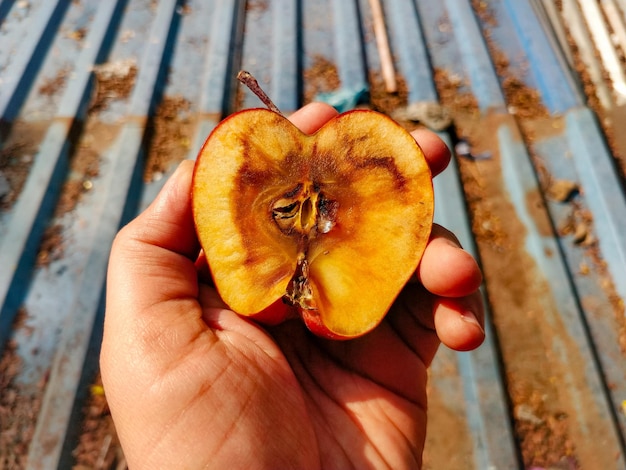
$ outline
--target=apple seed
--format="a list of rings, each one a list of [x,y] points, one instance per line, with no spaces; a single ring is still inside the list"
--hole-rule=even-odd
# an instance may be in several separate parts
[[[273,219],[282,233],[289,236],[297,234],[307,239],[314,238],[319,233],[327,233],[334,227],[339,203],[327,199],[321,191],[318,184],[308,182],[304,184],[299,184],[292,190],[286,193],[272,205],[271,211]]]

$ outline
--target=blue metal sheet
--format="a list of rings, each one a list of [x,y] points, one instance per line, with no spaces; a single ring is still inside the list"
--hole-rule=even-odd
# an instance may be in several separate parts
[[[626,215],[623,182],[616,171],[614,158],[608,148],[597,120],[589,109],[582,107],[584,101],[580,90],[575,86],[571,71],[566,68],[564,59],[558,52],[558,45],[530,3],[505,1],[506,10],[515,26],[515,30],[546,105],[551,113],[565,116],[563,121],[555,119],[542,125],[554,127],[554,131],[538,135],[533,141],[533,149],[553,178],[572,182],[580,190],[574,201],[593,215],[593,227],[589,227],[598,241],[603,259],[610,271],[612,284],[621,298],[625,295],[625,225]],[[594,340],[599,363],[598,367],[612,385],[608,388],[609,400],[612,404],[616,420],[621,429],[623,443],[626,430],[626,417],[619,411],[625,395],[626,376],[622,365],[623,357],[619,349],[618,327],[612,315],[598,315],[599,308],[608,313],[614,309],[606,295],[599,294],[605,281],[592,273],[582,272],[580,268],[588,263],[580,252],[584,249],[576,246],[568,236],[558,240],[582,303],[583,324],[587,325]],[[562,227],[571,215],[571,208],[563,204],[549,202],[548,207],[555,227]]]
[[[552,113],[563,113],[568,110],[583,104],[569,70],[566,66],[564,58],[558,52],[558,46],[554,38],[547,33],[544,26],[530,2],[526,1],[504,0],[505,6],[513,22],[517,34],[526,52],[527,57],[539,89],[543,96],[546,105]]]
[[[183,96],[190,104],[189,114],[196,116],[197,120],[187,158],[195,159],[208,135],[223,116],[228,113],[232,102],[235,70],[239,67],[241,50],[235,39],[241,36],[244,16],[243,12],[244,2],[236,0],[204,2],[200,0],[187,5],[191,13],[181,19],[181,37],[177,42],[177,48],[174,52],[171,73],[164,91],[164,96]],[[167,179],[175,171],[175,166],[166,170],[162,178],[155,181],[146,182],[142,191],[140,209],[145,209],[155,197]],[[190,61],[198,71],[196,77],[189,77],[189,66]],[[196,49],[190,50],[186,43],[191,43]]]
[[[389,22],[393,27],[389,29],[392,44],[397,52],[399,65],[402,77],[405,79],[409,94],[408,99],[409,103],[413,103],[425,101],[430,102],[437,102],[437,95],[431,75],[431,66],[426,45],[424,41],[422,28],[416,7],[413,3],[402,0],[394,0],[385,3],[385,12]]]
[[[273,56],[272,79],[270,91],[276,106],[284,113],[294,112],[299,107],[300,99],[300,52],[302,48],[300,29],[300,3],[289,0],[278,0],[273,2],[271,6],[273,18],[273,24],[272,31],[273,35],[272,42]]]
[[[460,55],[467,72],[470,84],[481,110],[485,111],[490,109],[504,111],[506,107],[504,98],[484,39],[470,3],[464,0],[447,0],[445,4]]]
[[[602,338],[599,333],[613,322],[610,305],[602,322],[580,310],[577,294],[572,286],[568,286],[570,275],[577,278],[580,264],[565,264],[569,259],[547,261],[545,252],[560,253],[560,244],[552,239],[550,248],[539,243],[535,246],[527,246],[527,251],[534,254],[535,261],[557,296],[556,305],[561,305],[566,316],[565,324],[575,329],[569,333],[578,340],[580,351],[586,355],[589,366],[588,381],[607,429],[611,430],[613,447],[619,453],[623,445],[623,430],[615,429],[615,420],[623,424],[623,417],[619,412],[623,392],[624,366],[616,366],[620,356],[618,341],[614,334]],[[442,53],[434,56],[434,66],[460,75],[460,81],[468,80],[482,112],[493,108],[504,109],[504,99],[500,91],[501,83],[491,62],[487,47],[472,11],[456,2],[446,2],[446,10],[431,4],[418,4],[421,11],[428,16],[427,22],[432,26],[425,33],[430,43],[430,50],[441,49]],[[511,33],[515,28],[507,30],[508,12],[498,0],[486,3],[496,30],[490,39],[500,52],[509,57],[518,57],[521,51],[533,67],[540,69],[542,60],[555,60],[558,68],[564,63],[557,59],[554,43],[546,34],[536,35],[532,44],[523,42],[523,38]],[[511,192],[524,181],[533,181],[530,159],[519,136],[515,144],[508,138],[501,143],[499,151],[503,159],[508,154],[509,169],[506,186]],[[569,74],[562,70],[551,74],[547,68],[544,83],[551,83],[555,90],[545,90],[546,105],[550,102],[554,110],[566,109],[580,102],[578,90],[568,89],[566,81],[560,88],[558,82]],[[567,142],[559,153],[551,153],[552,164],[560,159],[562,166],[572,169],[571,151],[590,155],[577,143]],[[527,229],[533,229],[534,223],[524,211],[526,194],[521,190],[517,192],[516,217],[525,220]],[[618,179],[613,169],[603,194],[612,194],[614,199],[621,201]],[[601,138],[601,131],[590,122],[585,128],[594,136],[588,149]],[[449,37],[441,32],[447,28],[448,19],[459,55],[449,43]],[[542,137],[545,131],[533,137],[534,151],[540,150],[546,138]],[[591,322],[597,343],[592,346],[586,322]],[[603,250],[604,256],[613,257],[616,266],[624,267],[610,250]],[[603,380],[610,380],[612,384],[608,393],[602,391]],[[599,170],[586,165],[587,179]],[[554,338],[554,348],[561,351],[564,347],[558,338]],[[526,2],[517,2],[513,8],[522,9],[527,8]],[[517,74],[516,78],[533,83],[532,78]],[[541,189],[535,180],[532,190],[538,195]],[[582,398],[573,397],[576,406],[580,410]],[[555,205],[550,205],[552,218],[557,216]],[[599,293],[597,284],[595,294],[606,301],[606,295]],[[588,184],[582,183],[583,194],[586,198]],[[603,218],[601,225],[617,223]],[[620,237],[609,234],[605,238],[616,240]],[[613,281],[619,283],[621,277],[613,275]],[[484,125],[492,126],[494,121],[486,121]],[[515,17],[514,21],[532,21]],[[610,156],[602,161],[610,165]],[[525,162],[522,172],[518,162]],[[618,210],[616,220],[623,220]],[[600,355],[600,364],[596,360],[596,354]],[[547,121],[542,127],[553,125]],[[529,10],[525,10],[524,15],[530,15]],[[595,149],[607,149],[601,145]],[[602,209],[597,206],[591,212]],[[533,59],[533,54],[542,55]],[[459,58],[464,67],[459,67]],[[559,275],[553,270],[558,267]]]
[[[526,230],[526,243],[527,251],[533,258],[549,286],[552,296],[546,296],[547,302],[541,312],[545,321],[552,324],[559,333],[552,337],[552,346],[556,359],[563,362],[566,383],[577,383],[575,377],[580,371],[568,368],[569,358],[565,356],[567,348],[566,343],[572,340],[576,343],[577,354],[581,357],[585,368],[584,373],[585,381],[593,392],[591,396],[595,402],[591,403],[584,393],[573,386],[568,389],[578,413],[574,418],[587,440],[598,436],[593,433],[594,426],[588,419],[593,413],[601,416],[605,433],[611,436],[602,444],[607,452],[619,455],[621,451],[621,440],[620,431],[615,427],[614,414],[610,399],[603,385],[603,377],[596,359],[584,318],[566,264],[560,254],[557,240],[552,236],[547,236],[542,234],[528,208],[528,194],[539,191],[537,179],[524,145],[519,139],[513,136],[510,128],[503,126],[498,129],[503,174],[509,194],[516,210],[516,215],[523,223]],[[620,463],[623,467],[626,463],[622,457]],[[552,252],[552,256],[545,255]]]
[[[587,247],[580,245],[580,240],[576,241],[573,233],[564,233],[558,237],[559,246],[567,263],[570,275],[574,283],[586,324],[595,346],[600,368],[607,383],[611,384],[608,391],[615,410],[619,410],[626,393],[626,375],[624,371],[624,357],[619,345],[619,327],[614,316],[610,314],[614,309],[610,298],[602,294],[607,281],[603,275],[586,268],[591,264],[586,253]],[[584,155],[590,147],[577,147],[567,135],[575,132],[567,124],[565,119],[560,119],[549,124],[555,128],[548,136],[537,139],[533,146],[536,155],[541,161],[551,178],[557,181],[565,181],[577,188],[584,188],[578,172],[578,165],[573,164],[573,153],[582,153],[582,158],[592,161],[603,156],[604,149],[595,156]],[[591,238],[598,240],[607,238],[602,242],[609,245],[601,249],[605,253],[611,253],[605,259],[607,264],[618,270],[623,269],[623,265],[619,263],[619,245],[623,241],[623,237],[607,234],[598,234],[598,230],[604,231],[605,223],[595,217],[595,211],[591,212],[589,208],[588,190],[584,189],[573,196],[572,202],[576,204],[580,211],[587,211],[594,214],[594,227],[586,227]],[[573,214],[571,205],[567,201],[552,200],[548,197],[547,205],[555,227],[559,230],[571,224]],[[602,189],[610,194],[620,194],[615,188],[615,179],[610,177]],[[617,412],[616,419],[624,434],[626,431],[626,416]],[[623,275],[612,276],[612,282],[616,290],[624,288],[620,285]],[[586,178],[593,178],[594,170],[589,170]],[[609,221],[608,226],[615,230],[615,221]],[[610,246],[611,240],[618,243],[618,246]],[[616,220],[622,220],[616,211]],[[611,159],[605,153],[603,158]],[[621,198],[615,199],[619,205]]]
[[[77,60],[76,66],[62,99],[56,121],[51,125],[41,146],[23,191],[24,197],[19,198],[13,210],[11,219],[6,222],[7,230],[0,241],[0,257],[5,267],[0,273],[0,325],[5,325],[0,330],[0,346],[4,342],[8,329],[23,297],[34,262],[37,248],[46,225],[54,209],[61,185],[66,176],[70,129],[74,121],[84,118],[84,105],[88,97],[89,87],[93,66],[104,51],[100,46],[107,46],[106,35],[113,25],[114,19],[124,2],[103,2],[94,20],[94,25],[86,39],[87,45]]]
[[[205,66],[203,74],[203,80],[200,87],[199,114],[219,116],[228,109],[228,103],[233,94],[227,92],[232,81],[232,69],[239,67],[239,62],[237,49],[233,42],[233,38],[238,37],[241,32],[243,20],[242,8],[244,2],[236,0],[229,1],[218,1],[213,11],[213,18],[209,32],[208,47],[204,62]]]
[[[11,29],[4,37],[8,44],[2,48],[3,53],[0,64],[2,75],[0,91],[0,121],[13,121],[23,101],[36,74],[37,68],[45,56],[56,32],[58,25],[64,14],[69,2],[62,0],[37,3],[32,12],[30,2],[23,8],[19,2],[13,5],[13,10],[27,10],[23,12],[15,12],[16,16],[24,19],[24,24]]]
[[[28,460],[30,469],[45,469],[68,465],[61,461],[66,430],[70,427],[70,421],[97,313],[100,307],[110,247],[117,231],[129,214],[128,209],[135,210],[137,196],[133,196],[133,187],[137,182],[137,175],[146,120],[140,117],[148,115],[163,71],[176,29],[178,0],[171,0],[160,3],[148,36],[148,41],[140,63],[136,86],[130,99],[129,108],[130,119],[124,126],[112,151],[112,169],[104,183],[108,193],[101,202],[94,242],[87,258],[89,269],[84,271],[77,297],[73,303],[63,329],[50,374],[50,384],[47,388],[31,445]]]
[[[602,227],[602,233],[599,239],[599,243],[619,294],[622,298],[626,298],[626,202],[624,198],[623,183],[616,172],[614,162],[601,133],[596,119],[588,109],[571,110],[566,117],[566,132],[572,159],[582,184],[584,195],[594,216],[594,222],[598,227]]]
[[[474,446],[474,460],[476,469],[512,469],[517,468],[517,455],[513,431],[508,415],[506,393],[502,379],[502,372],[498,359],[497,346],[490,312],[483,292],[486,307],[485,320],[486,339],[484,344],[474,352],[457,354],[458,366],[464,389],[468,424]],[[470,222],[467,214],[459,172],[456,162],[452,161],[449,167],[434,183],[436,206],[435,221],[452,230],[458,238],[462,246],[478,260],[479,256],[472,234]],[[448,135],[440,135],[451,148],[452,143]]]
[[[0,26],[4,21],[7,14],[8,14],[12,7],[15,0],[1,0],[0,3]]]
[[[335,48],[339,77],[343,88],[354,90],[367,89],[368,85],[367,69],[365,63],[365,52],[362,43],[362,39],[359,6],[357,0],[331,0],[331,5],[333,17]]]

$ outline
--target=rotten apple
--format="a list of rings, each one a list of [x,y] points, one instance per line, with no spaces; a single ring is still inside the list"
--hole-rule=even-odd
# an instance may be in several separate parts
[[[276,110],[248,109],[226,118],[213,130],[198,156],[194,172],[192,203],[196,229],[217,289],[224,302],[236,313],[272,323],[284,320],[290,311],[300,314],[308,328],[316,334],[330,338],[351,338],[363,335],[378,325],[402,288],[415,271],[430,235],[433,215],[433,190],[430,170],[422,152],[411,135],[387,116],[368,110],[357,110],[344,113],[332,119],[313,135],[304,134]]]

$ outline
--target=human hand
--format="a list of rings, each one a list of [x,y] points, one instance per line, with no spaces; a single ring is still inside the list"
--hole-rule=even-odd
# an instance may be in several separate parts
[[[381,324],[371,333],[350,341],[327,341],[311,334],[298,319],[274,327],[261,326],[228,310],[210,283],[203,282],[200,249],[194,230],[190,199],[193,162],[183,162],[150,207],[120,232],[113,245],[108,273],[107,302],[101,357],[101,372],[107,399],[130,469],[149,468],[282,468],[420,468],[425,435],[427,402],[426,393],[427,370],[441,341],[455,350],[470,350],[483,341],[483,308],[478,290],[482,277],[474,258],[460,248],[454,235],[436,225],[413,282],[406,286]],[[434,176],[445,168],[451,156],[440,138],[427,130],[412,133],[424,151]],[[312,133],[337,114],[331,107],[317,103],[303,107],[290,118],[305,133]]]

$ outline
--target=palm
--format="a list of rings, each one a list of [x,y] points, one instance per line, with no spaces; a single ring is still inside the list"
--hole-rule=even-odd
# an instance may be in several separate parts
[[[201,467],[210,464],[218,468],[228,465],[237,468],[367,468],[372,465],[378,468],[385,464],[392,468],[416,467],[421,457],[426,404],[424,389],[426,366],[439,342],[402,306],[402,297],[379,329],[363,338],[347,342],[326,341],[311,335],[298,320],[264,330],[218,307],[214,291],[204,290],[203,322],[190,321],[186,337],[179,335],[175,339],[188,344],[169,344],[171,351],[186,351],[185,357],[174,355],[147,364],[157,365],[153,371],[145,371],[154,381],[144,389],[157,391],[152,395],[143,395],[140,404],[148,416],[155,409],[168,409],[168,413],[161,416],[162,425],[152,426],[154,437],[143,433],[142,440],[153,446],[150,453],[155,465],[168,460],[173,439],[179,449],[186,446],[179,441],[183,433],[188,449],[177,456],[177,463],[185,456],[188,465]],[[256,450],[247,453],[240,450],[253,445]],[[415,343],[420,337],[423,341],[419,347]],[[203,442],[203,446],[193,446],[194,442]]]
[[[434,333],[425,335],[421,324],[398,302],[382,325],[369,335],[353,341],[341,342],[323,340],[312,336],[298,321],[272,330],[271,334],[284,353],[305,397],[305,404],[320,451],[321,468],[408,468],[418,468],[421,458],[426,418],[426,398],[425,394],[426,370],[438,343]],[[418,347],[416,339],[431,337]]]

